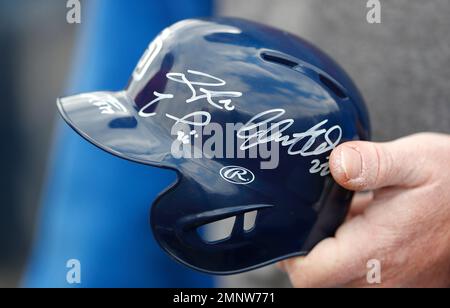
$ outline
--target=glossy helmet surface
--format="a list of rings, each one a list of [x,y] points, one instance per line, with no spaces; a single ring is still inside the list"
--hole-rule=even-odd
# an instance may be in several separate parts
[[[332,235],[345,218],[352,195],[333,181],[328,169],[328,156],[334,147],[345,141],[370,138],[370,124],[364,101],[347,74],[332,60],[321,51],[298,37],[270,27],[240,19],[217,18],[182,21],[164,30],[149,46],[133,73],[127,89],[122,91],[87,93],[59,99],[58,107],[64,119],[82,136],[105,151],[132,161],[177,171],[177,181],[153,201],[150,218],[153,234],[162,248],[178,261],[201,271],[217,274],[232,274],[256,268],[291,256],[306,254],[321,240]],[[224,222],[220,236],[208,237],[210,226],[217,226]],[[271,153],[275,165],[270,166],[268,157],[258,153]],[[228,130],[229,124],[236,124],[236,129]]]

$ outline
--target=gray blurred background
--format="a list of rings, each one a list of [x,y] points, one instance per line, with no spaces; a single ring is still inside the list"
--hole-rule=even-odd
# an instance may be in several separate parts
[[[0,287],[17,285],[32,242],[32,236],[35,225],[35,216],[40,198],[40,191],[43,185],[47,157],[51,141],[52,128],[55,121],[55,98],[61,94],[65,86],[65,78],[71,62],[70,59],[77,26],[66,23],[66,2],[59,0],[5,0],[0,2],[0,87],[2,112],[0,114],[0,140],[2,141],[0,157],[1,174],[0,181]]]
[[[330,55],[346,70],[356,83],[367,103],[373,128],[373,139],[377,141],[391,140],[421,131],[450,132],[450,0],[381,0],[381,24],[369,24],[366,19],[368,0],[224,0],[217,2],[219,13],[225,15],[242,17],[275,26],[296,34],[308,40]],[[222,280],[225,286],[253,286],[257,287],[278,286],[290,286],[286,276],[272,266],[249,273],[228,277]]]

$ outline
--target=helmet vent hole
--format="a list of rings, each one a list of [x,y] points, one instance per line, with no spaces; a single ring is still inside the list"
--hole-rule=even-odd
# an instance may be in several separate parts
[[[227,218],[212,222],[201,226],[197,228],[197,232],[204,241],[208,243],[212,243],[225,240],[231,236],[234,224],[236,220],[236,216],[232,216]]]
[[[258,212],[256,209],[255,211],[247,212],[244,215],[244,225],[243,227],[244,231],[248,232],[252,230],[255,226],[256,219],[257,213]]]
[[[298,63],[280,55],[270,54],[266,52],[262,52],[261,55],[262,59],[263,59],[268,62],[272,62],[273,63],[278,64],[292,68],[298,65]]]
[[[348,97],[342,88],[329,78],[321,74],[319,74],[319,78],[322,83],[323,84],[331,91],[337,96],[342,99],[344,99]]]

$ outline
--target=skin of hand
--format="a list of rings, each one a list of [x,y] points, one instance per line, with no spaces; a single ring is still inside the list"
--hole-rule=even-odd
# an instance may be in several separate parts
[[[279,265],[288,275],[294,287],[450,287],[450,136],[436,133],[419,133],[390,142],[380,143],[360,141],[347,142],[334,149],[330,157],[330,169],[333,177],[340,185],[348,189],[363,193],[356,193],[347,220],[337,231],[334,237],[322,241],[305,257],[298,257],[282,261]],[[368,261],[375,259],[380,262],[381,284],[370,284],[367,279],[368,271]]]

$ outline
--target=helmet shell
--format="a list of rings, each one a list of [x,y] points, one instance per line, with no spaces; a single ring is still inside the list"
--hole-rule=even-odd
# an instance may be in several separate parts
[[[149,46],[133,73],[126,90],[118,92],[98,92],[59,99],[58,105],[65,120],[85,138],[107,151],[124,158],[153,166],[174,169],[179,179],[153,202],[150,219],[154,236],[163,249],[180,262],[202,271],[217,274],[232,274],[256,268],[291,256],[306,254],[321,240],[332,235],[345,218],[353,194],[335,183],[328,171],[328,158],[332,149],[342,142],[353,140],[368,140],[370,136],[369,117],[362,97],[348,75],[329,57],[311,44],[296,36],[261,24],[234,18],[184,20],[164,30]],[[209,241],[202,232],[203,228],[225,220],[229,223],[226,235]]]

